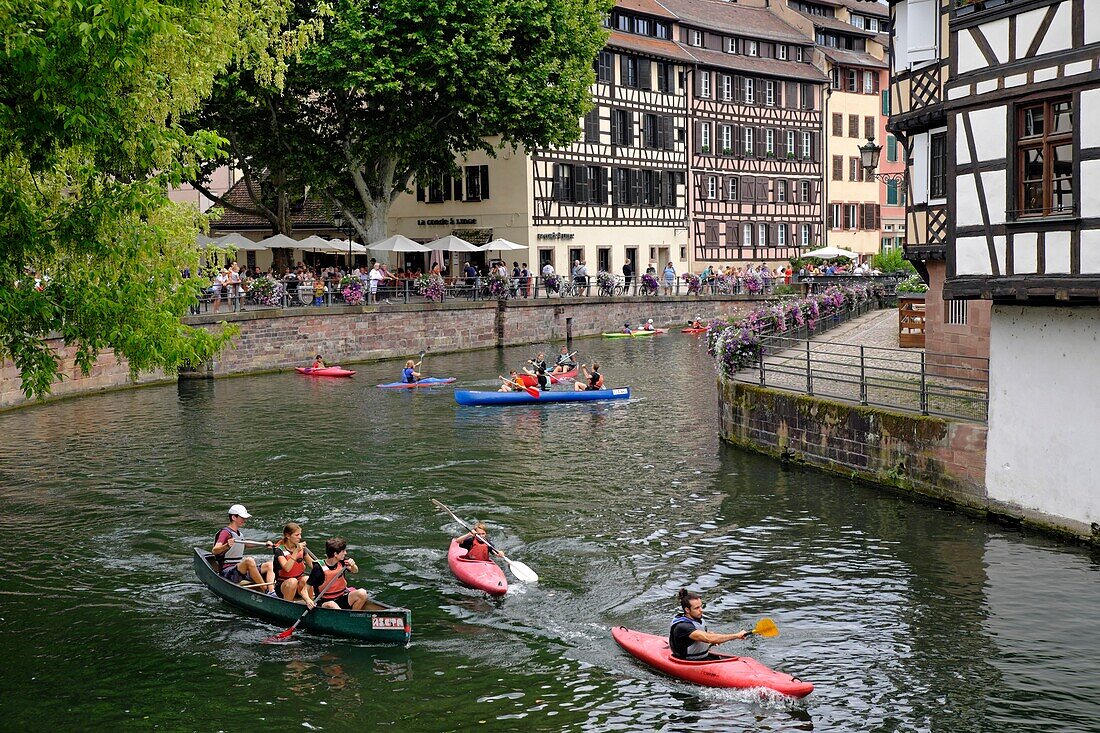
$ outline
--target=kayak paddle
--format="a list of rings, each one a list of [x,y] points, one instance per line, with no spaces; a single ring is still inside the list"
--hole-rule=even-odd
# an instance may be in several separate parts
[[[537,583],[539,579],[537,574],[532,569],[522,562],[510,559],[506,556],[502,556],[502,560],[508,565],[509,569],[518,580],[529,583]],[[448,507],[432,497],[431,502],[447,513],[459,524],[472,533],[473,529],[465,522],[456,515]],[[479,538],[482,541],[494,552],[500,552],[487,539]]]
[[[762,618],[749,633],[749,635],[756,635],[768,638],[779,636],[779,629],[773,620],[769,618]]]
[[[280,643],[288,639],[294,632],[299,625],[311,611],[321,605],[320,599],[331,584],[338,578],[343,577],[347,569],[329,579],[317,592],[317,599],[313,607],[307,608],[295,622],[292,626],[276,635],[263,639],[264,643]]]
[[[529,387],[519,382],[513,381],[498,375],[500,379],[506,383],[520,387],[535,399],[540,399],[540,394],[539,390],[533,387]]]

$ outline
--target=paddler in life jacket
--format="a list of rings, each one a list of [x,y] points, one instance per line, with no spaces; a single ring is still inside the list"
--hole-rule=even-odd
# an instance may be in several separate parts
[[[488,537],[487,528],[484,522],[478,521],[473,525],[473,531],[457,538],[460,547],[466,550],[465,558],[475,560],[489,561],[491,556],[505,558],[504,553],[490,548],[487,542]]]
[[[212,550],[219,575],[235,585],[247,581],[255,585],[255,589],[262,592],[273,592],[274,582],[273,564],[267,561],[258,567],[254,558],[245,555],[246,545],[241,531],[247,519],[251,516],[243,505],[235,504],[229,508],[229,524],[216,534]],[[274,545],[269,541],[265,545],[270,549]]]
[[[582,364],[581,369],[584,375],[586,381],[578,380],[574,382],[575,391],[583,391],[600,390],[604,388],[604,380],[603,376],[600,372],[600,364],[597,362],[593,362],[591,373],[588,369],[586,365]]]
[[[423,378],[421,374],[415,370],[423,363],[408,359],[402,372],[402,382],[409,384],[417,382]]]
[[[347,556],[347,544],[343,538],[336,537],[326,541],[326,557],[324,562],[314,564],[309,576],[308,583],[313,587],[314,601],[321,604],[322,608],[353,610],[360,610],[365,607],[369,599],[366,590],[353,588],[348,585],[345,572],[358,573],[358,568],[354,560]]]
[[[524,372],[531,376],[535,376],[538,382],[539,389],[546,389],[549,387],[550,381],[547,371],[548,366],[546,361],[544,352],[539,352],[536,359],[528,360],[533,369],[528,369],[524,366]]]
[[[315,360],[311,366],[312,369],[323,369],[327,367],[321,355],[317,354],[315,357]]]
[[[568,352],[567,346],[562,346],[554,367],[551,373],[556,375],[565,373],[576,368],[577,365],[574,359],[576,352],[572,353]]]
[[[642,330],[647,331],[654,331],[655,329],[653,323],[653,319],[648,319],[644,325],[643,323]]]
[[[687,660],[700,660],[709,658],[711,646],[734,640],[744,639],[750,632],[742,630],[734,634],[722,634],[708,631],[703,616],[704,605],[700,595],[681,587],[678,597],[683,611],[672,620],[669,636],[669,646],[674,657]]]
[[[306,549],[306,543],[302,538],[302,527],[292,521],[285,525],[282,538],[274,547],[273,558],[279,594],[286,600],[293,601],[300,596],[308,608],[314,606],[308,583],[307,571],[314,565],[312,558]]]

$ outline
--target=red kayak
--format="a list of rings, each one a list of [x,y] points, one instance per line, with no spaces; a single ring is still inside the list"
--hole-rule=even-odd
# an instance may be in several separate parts
[[[503,570],[493,560],[473,560],[465,558],[466,550],[461,547],[456,539],[451,542],[448,552],[448,564],[455,577],[464,585],[497,596],[502,596],[508,591],[508,583]]]
[[[574,367],[572,370],[555,375],[549,375],[551,384],[555,384],[575,378],[578,370]],[[525,386],[530,387],[538,387],[538,382],[537,377],[522,373],[519,377],[519,382]]]
[[[348,370],[335,366],[322,368],[302,367],[295,367],[296,371],[302,374],[310,376],[329,377],[349,377],[357,373],[353,370]]]
[[[621,647],[633,656],[648,665],[675,678],[705,686],[712,687],[748,689],[753,688],[765,688],[796,698],[804,697],[813,691],[813,685],[781,672],[776,671],[749,657],[712,654],[712,659],[690,661],[673,658],[669,649],[667,638],[635,631],[620,626],[612,629],[612,636]]]
[[[697,328],[689,327],[681,329],[681,332],[684,333],[697,334],[706,332],[708,328],[702,327],[704,328]]]

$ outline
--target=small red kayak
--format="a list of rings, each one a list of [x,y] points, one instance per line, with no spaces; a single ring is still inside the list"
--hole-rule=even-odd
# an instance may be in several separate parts
[[[353,370],[348,370],[336,366],[322,368],[302,367],[295,367],[297,372],[309,376],[338,377],[349,377],[357,373]]]
[[[549,375],[551,384],[557,384],[564,381],[572,379],[577,375],[577,368],[573,368],[572,370],[555,375]],[[538,387],[538,382],[537,377],[527,374],[519,375],[519,382],[525,386],[530,387]]]
[[[448,564],[455,577],[464,585],[497,596],[503,596],[508,591],[508,583],[503,570],[493,560],[473,560],[465,558],[466,550],[461,547],[457,540],[452,540],[448,552]]]
[[[796,698],[804,697],[813,691],[813,685],[787,674],[773,670],[753,658],[714,654],[712,659],[691,661],[674,658],[669,649],[667,638],[635,631],[620,626],[612,629],[612,636],[621,647],[633,656],[648,665],[675,678],[701,685],[711,687],[748,689],[753,688],[765,688]]]
[[[681,332],[684,333],[697,334],[706,332],[708,330],[705,328],[697,328],[690,327],[681,329]]]

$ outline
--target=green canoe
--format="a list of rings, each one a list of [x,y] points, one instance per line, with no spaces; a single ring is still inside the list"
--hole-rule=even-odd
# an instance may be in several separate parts
[[[365,610],[357,611],[316,608],[301,623],[301,628],[317,633],[377,643],[407,645],[411,637],[411,610],[380,604],[372,599]],[[199,580],[222,599],[254,615],[285,627],[292,625],[306,610],[304,604],[273,597],[229,582],[218,575],[212,564],[213,556],[206,550],[195,548],[194,568]]]
[[[632,333],[616,332],[603,332],[602,336],[606,338],[623,338],[649,336],[657,335],[658,331],[648,331],[639,329],[631,332]]]

